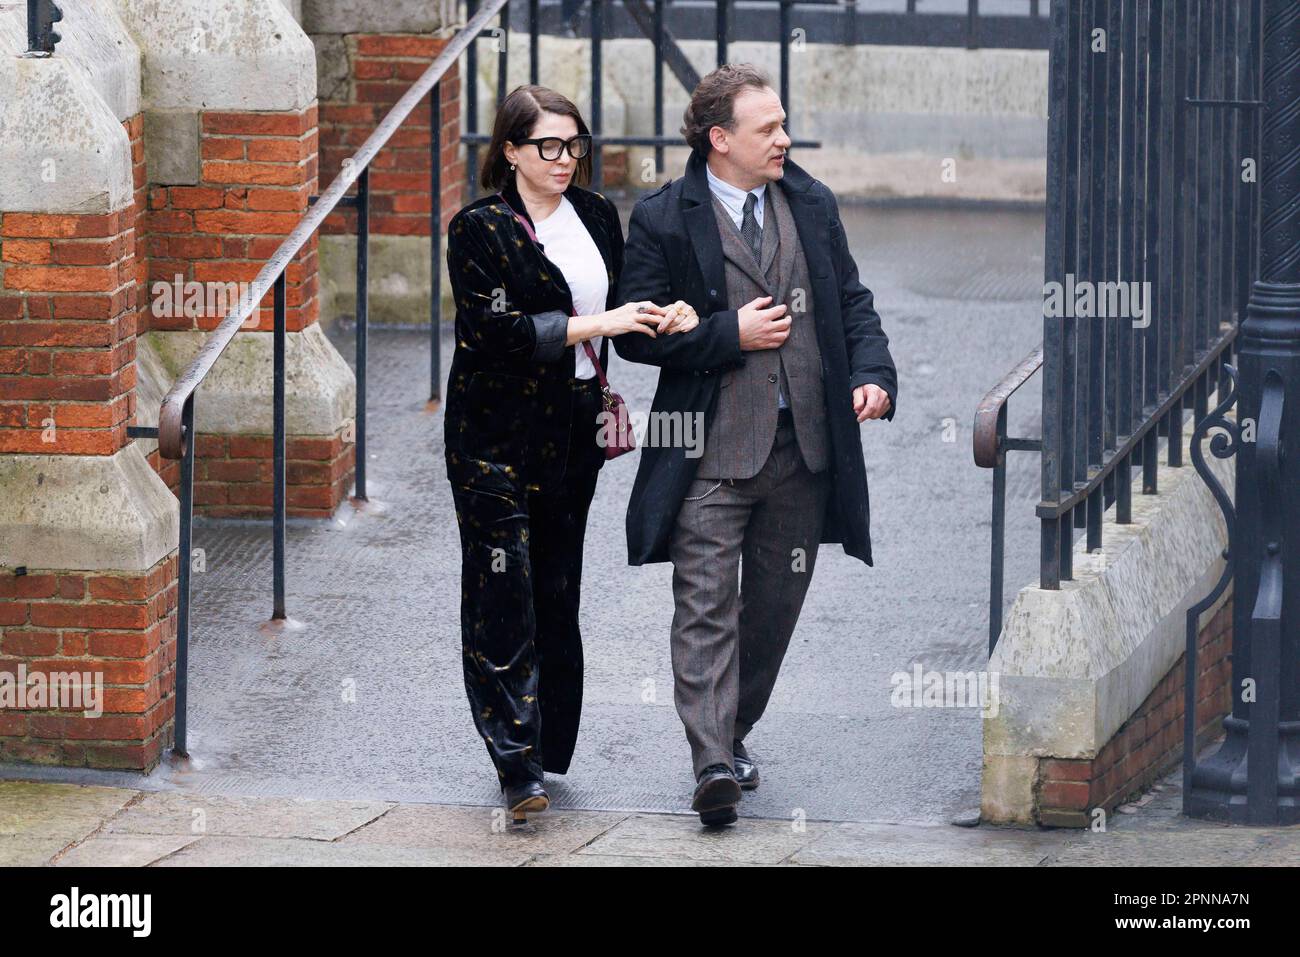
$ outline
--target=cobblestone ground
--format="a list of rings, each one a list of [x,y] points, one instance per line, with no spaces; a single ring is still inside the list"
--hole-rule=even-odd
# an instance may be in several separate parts
[[[970,425],[978,399],[1040,339],[1042,215],[1017,212],[934,212],[845,207],[844,217],[864,281],[873,288],[902,378],[899,411],[893,423],[869,422],[861,426],[871,491],[875,569],[849,558],[835,545],[822,549],[808,599],[768,712],[749,739],[764,785],[745,799],[744,815],[777,821],[772,854],[783,860],[835,826],[820,825],[793,841],[790,820],[893,824],[941,825],[978,807],[982,733],[978,709],[895,708],[890,703],[890,675],[913,668],[976,671],[986,662],[990,476],[972,465]],[[270,530],[261,522],[200,523],[194,545],[205,550],[206,570],[195,576],[190,688],[190,763],[167,763],[147,779],[82,771],[13,771],[59,781],[230,795],[487,806],[500,800],[494,774],[472,725],[460,673],[458,536],[442,458],[442,412],[428,412],[428,332],[372,329],[369,407],[369,508],[341,507],[334,521],[289,523],[287,575],[290,629],[266,628],[271,609]],[[586,665],[583,726],[571,773],[550,783],[555,809],[612,812],[580,845],[613,825],[634,835],[642,812],[685,812],[692,787],[688,747],[673,705],[668,636],[672,613],[669,564],[628,568],[623,515],[636,464],[634,454],[609,463],[602,472],[588,530],[582,615]],[[1009,475],[1008,596],[1035,576],[1035,463],[1022,455]],[[614,359],[609,376],[635,410],[648,410],[657,372]],[[1012,403],[1011,431],[1029,435],[1038,396],[1030,387]],[[349,327],[330,332],[345,357],[354,354]],[[139,802],[144,809],[169,799],[157,794]],[[450,329],[444,329],[443,356],[450,357]]]

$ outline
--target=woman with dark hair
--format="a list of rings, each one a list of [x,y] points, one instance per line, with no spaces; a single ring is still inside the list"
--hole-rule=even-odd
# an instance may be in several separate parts
[[[699,320],[688,304],[616,303],[624,240],[616,206],[590,189],[592,137],[577,108],[566,97],[540,86],[521,86],[501,103],[481,170],[481,185],[490,193],[466,206],[449,222],[447,258],[456,307],[455,344],[446,403],[445,455],[462,545],[461,625],[465,682],[475,721],[497,771],[507,807],[517,820],[549,806],[543,772],[566,773],[574,750],[581,711],[583,664],[578,615],[586,518],[605,451],[597,437],[603,395],[585,340],[604,369],[610,336],[671,334],[692,329]]]

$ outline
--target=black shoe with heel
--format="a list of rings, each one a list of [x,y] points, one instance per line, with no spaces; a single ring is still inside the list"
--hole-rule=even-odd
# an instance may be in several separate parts
[[[528,813],[539,813],[549,808],[549,796],[540,781],[527,781],[516,785],[507,786],[504,790],[505,805],[511,814],[513,823],[520,824],[526,822]]]

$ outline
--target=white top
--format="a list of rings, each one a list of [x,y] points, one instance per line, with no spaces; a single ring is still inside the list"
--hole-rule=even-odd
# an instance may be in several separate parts
[[[534,220],[534,230],[547,258],[558,266],[572,294],[573,304],[577,315],[589,316],[605,312],[608,289],[608,276],[606,266],[598,248],[568,198],[561,195],[560,203],[554,212],[541,221]],[[581,342],[575,345],[575,377],[594,378],[597,372]],[[597,336],[590,340],[593,350],[599,355],[603,337]]]
[[[743,211],[746,197],[750,192],[757,198],[754,212],[756,221],[761,230],[763,226],[765,183],[749,191],[743,190],[717,177],[706,163],[707,180],[711,191],[728,211],[738,230],[742,227],[743,219]]]

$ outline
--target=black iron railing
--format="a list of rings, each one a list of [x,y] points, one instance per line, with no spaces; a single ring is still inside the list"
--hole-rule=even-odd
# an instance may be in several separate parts
[[[1259,0],[1058,0],[1052,6],[1051,29],[1042,389],[1040,587],[1054,590],[1071,577],[1075,529],[1083,530],[1089,551],[1102,547],[1102,516],[1113,504],[1116,523],[1130,523],[1132,469],[1141,468],[1143,494],[1157,494],[1161,438],[1168,465],[1182,466],[1185,415],[1204,420],[1211,394],[1222,395],[1240,318],[1244,316],[1258,256],[1259,203],[1253,173],[1258,158]],[[996,386],[979,409],[974,454],[980,466],[1002,469],[1004,452],[1033,446],[996,428],[1015,380]],[[1001,582],[1004,484],[995,475],[994,527],[990,606],[990,647],[1000,633],[1003,605]],[[1078,308],[1090,289],[1093,308]],[[1094,316],[1103,297],[1108,315]]]
[[[53,29],[53,24],[63,19],[62,11],[53,0],[27,0],[28,53],[49,55],[53,53],[55,46],[62,36]]]
[[[716,38],[718,19],[726,20],[730,41],[771,40],[784,21],[798,29],[801,41],[818,43],[1046,49],[1048,41],[1048,0],[859,0],[784,0],[780,3],[760,0],[733,0],[719,5],[710,0],[674,0],[664,6],[671,34],[680,41]],[[540,0],[541,31],[546,35],[588,35],[589,0]],[[638,10],[650,7],[648,0],[613,5],[604,30],[607,39],[645,36]],[[527,29],[526,23],[517,13],[512,25],[517,29]]]
[[[684,89],[691,92],[701,78],[676,42],[680,38],[670,27],[667,13],[683,8],[681,2],[669,6],[668,0],[623,0],[622,4],[607,0],[586,0],[573,23],[589,41],[591,85],[588,123],[599,145],[593,154],[593,181],[603,183],[603,146],[654,146],[656,172],[664,169],[664,147],[683,144],[679,135],[664,135],[664,70],[669,69]],[[635,28],[636,34],[652,40],[655,52],[653,67],[654,135],[605,135],[602,130],[603,96],[603,42],[611,38],[606,23],[620,12]],[[748,5],[777,9],[777,19],[768,26],[766,37],[776,36],[780,52],[778,90],[787,113],[787,129],[793,132],[796,123],[789,85],[792,7],[790,0],[763,0]],[[468,148],[467,176],[470,195],[475,194],[478,147],[491,139],[478,128],[478,84],[469,81],[466,85],[466,128],[461,138]],[[513,5],[520,12],[513,17],[529,34],[529,83],[537,83],[540,72],[539,37],[546,31],[542,16],[546,5],[539,0]],[[509,38],[512,16],[509,6],[488,35],[493,41],[497,60],[496,98],[498,105],[507,94]],[[725,64],[733,19],[732,2],[708,2],[716,44],[716,65]],[[467,54],[467,76],[477,77],[478,45],[472,45]],[[793,137],[791,146],[817,148],[820,142]],[[468,9],[474,11],[478,0],[467,0]],[[552,13],[559,9],[551,3]]]

